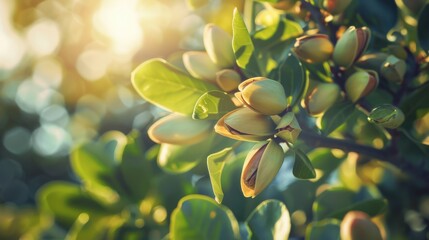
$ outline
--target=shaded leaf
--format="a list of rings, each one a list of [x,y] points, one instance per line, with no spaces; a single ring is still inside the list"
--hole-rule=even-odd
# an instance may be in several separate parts
[[[310,223],[306,229],[306,234],[305,239],[310,240],[319,240],[323,239],[336,240],[340,240],[340,221],[335,219],[326,219],[326,220]]]
[[[235,104],[232,102],[231,98],[227,93],[220,91],[211,91],[204,94],[198,99],[196,103],[193,111],[192,118],[197,119],[220,119],[223,115],[236,108]]]
[[[256,32],[253,37],[254,39],[255,45],[258,49],[263,48],[265,49],[288,39],[297,37],[303,33],[303,30],[299,24],[293,21],[284,18],[280,18],[276,23],[261,29]]]
[[[347,119],[351,117],[355,110],[355,105],[352,103],[348,101],[343,101],[345,102],[340,102],[335,104],[326,111],[322,117],[321,122],[321,127],[322,131],[325,135],[329,135],[331,133],[347,121]]]
[[[219,203],[221,203],[223,199],[224,194],[222,188],[222,180],[221,182],[223,169],[224,167],[226,162],[230,160],[233,156],[233,149],[231,148],[226,148],[218,152],[212,154],[207,157],[207,161],[208,169],[209,174],[211,183],[215,197],[215,200]]]
[[[311,179],[316,177],[316,173],[314,168],[311,162],[308,157],[305,153],[298,149],[291,149],[294,151],[295,155],[295,160],[293,168],[293,173],[295,177],[302,179]]]
[[[421,11],[418,20],[418,24],[417,29],[418,39],[421,46],[428,54],[429,52],[429,33],[428,29],[429,25],[428,26],[429,20],[429,3],[427,3]]]
[[[395,26],[398,20],[398,9],[396,5],[395,0],[359,0],[358,3],[357,13],[363,20],[371,30],[380,35],[380,37],[384,38],[391,28]],[[382,12],[384,14],[379,14]]]

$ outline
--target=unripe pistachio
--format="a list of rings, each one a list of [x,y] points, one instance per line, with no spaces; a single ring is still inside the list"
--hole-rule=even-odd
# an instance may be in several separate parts
[[[228,33],[219,27],[213,24],[206,24],[204,31],[203,40],[205,48],[211,60],[220,68],[228,68],[233,66],[235,62],[235,56],[232,47],[232,36]]]
[[[369,28],[365,27],[359,28],[355,28],[353,25],[346,30],[336,44],[333,53],[333,60],[336,64],[345,68],[349,68],[354,62],[360,58],[367,48],[369,44],[371,35]]]
[[[293,144],[297,139],[302,130],[293,112],[287,112],[281,119],[277,126],[275,130],[276,131],[276,135],[284,140]]]
[[[390,55],[385,61],[380,70],[381,75],[390,81],[398,84],[402,83],[404,76],[406,72],[406,64],[404,60],[398,58],[393,55]]]
[[[393,129],[397,128],[404,122],[405,118],[404,113],[398,108],[392,105],[386,104],[373,109],[369,114],[368,119],[369,122],[374,123],[380,126],[387,128]]]
[[[370,240],[381,240],[383,239],[379,230],[376,224],[372,222],[370,218],[366,213],[359,211],[351,211],[346,214],[341,223],[340,228],[340,232],[341,240],[361,240],[365,239]]]
[[[248,107],[256,111],[265,115],[275,115],[281,113],[288,105],[285,92],[283,86],[279,82],[263,77],[257,77],[248,79],[241,83],[238,87],[239,91],[235,96],[241,101]]]
[[[390,53],[396,57],[403,60],[407,60],[406,59],[408,55],[406,50],[402,46],[398,44],[393,44],[395,45],[389,45],[387,48],[388,52]]]
[[[281,0],[275,3],[271,3],[271,6],[277,9],[287,11],[293,8],[295,5],[297,1],[298,0]]]
[[[271,137],[274,133],[275,125],[271,118],[262,114],[255,112],[248,108],[239,108],[228,113],[223,116],[216,124],[214,130],[219,134],[233,139],[245,141],[258,141],[265,140]]]
[[[356,102],[361,98],[366,96],[370,93],[377,87],[378,83],[378,74],[374,71],[370,70],[364,71],[365,70],[361,70],[356,72],[347,78],[345,85],[345,89],[348,97],[352,102]]]
[[[183,62],[187,70],[193,77],[205,80],[214,83],[216,78],[216,73],[219,69],[211,60],[206,52],[200,51],[188,51],[183,54]]]
[[[244,196],[253,198],[263,191],[272,181],[277,174],[283,162],[284,156],[284,152],[281,146],[273,140],[269,140],[268,142],[260,142],[255,145],[248,153],[243,166],[241,176],[241,188]]]
[[[372,53],[363,55],[355,64],[355,66],[361,68],[366,69],[370,69],[375,71],[379,71],[382,66],[389,55],[385,53],[379,52],[377,53]]]
[[[192,144],[200,141],[206,137],[211,131],[212,125],[209,121],[195,120],[189,117],[177,114],[171,114],[167,116],[160,119],[153,124],[148,130],[148,134],[152,141],[159,143],[164,143],[180,145],[187,144]]]
[[[349,6],[352,1],[353,0],[323,0],[321,1],[319,0],[320,7],[324,9],[333,15],[336,15],[341,13]]]
[[[328,60],[331,56],[333,52],[334,48],[327,35],[323,34],[312,34],[314,35],[309,35],[301,37],[296,39],[296,41],[292,50],[300,59],[309,63],[319,63]]]
[[[340,89],[338,85],[334,83],[319,83],[306,98],[305,101],[306,109],[310,115],[318,115],[324,112],[334,104],[338,97],[340,93]]]
[[[241,78],[239,74],[235,71],[231,69],[224,69],[216,73],[216,82],[219,87],[224,91],[226,92],[230,92],[234,90],[238,87],[241,82]]]

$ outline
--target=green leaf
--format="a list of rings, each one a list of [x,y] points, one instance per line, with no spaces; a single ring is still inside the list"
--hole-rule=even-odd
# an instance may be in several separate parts
[[[351,117],[355,110],[355,105],[352,103],[348,101],[343,101],[345,102],[340,102],[335,104],[324,113],[321,120],[321,127],[322,131],[325,135],[329,135],[331,133],[347,121],[347,119]]]
[[[305,239],[308,240],[318,240],[323,239],[336,240],[340,240],[340,221],[335,219],[326,219],[326,220],[310,223],[306,229],[306,234]]]
[[[303,62],[304,66],[308,70],[309,74],[309,78],[313,80],[317,80],[318,81],[331,83],[332,81],[332,74],[329,63],[326,61],[322,63],[311,63],[313,64]]]
[[[357,13],[355,13],[356,16],[360,16],[370,29],[380,37],[384,38],[390,30],[392,28],[395,26],[398,20],[398,10],[397,6],[393,0],[360,0],[356,2],[358,2]],[[384,14],[379,14],[382,12]]]
[[[281,17],[277,23],[261,29],[256,32],[253,37],[255,45],[257,49],[262,48],[266,49],[272,47],[272,46],[288,39],[297,37],[303,33],[303,29],[299,24],[291,20],[286,19]]]
[[[212,154],[207,157],[207,161],[208,169],[209,174],[211,183],[215,197],[215,200],[219,203],[221,203],[223,199],[224,195],[222,188],[221,180],[223,169],[225,165],[226,162],[230,160],[233,156],[233,150],[230,146],[230,148],[226,148],[218,152]]]
[[[215,91],[211,91],[204,94],[198,99],[195,105],[193,113],[191,118],[198,119],[220,119],[223,115],[236,108],[236,107],[232,101],[230,96],[226,93],[221,91]]]
[[[283,85],[286,95],[288,98],[288,102],[291,106],[295,106],[299,102],[306,91],[309,83],[306,72],[302,64],[297,57],[293,54],[289,53],[287,58],[280,64],[278,68],[274,69],[270,74],[270,78],[277,80]]]
[[[277,200],[266,200],[257,206],[249,216],[246,221],[252,232],[252,240],[261,240],[265,239],[278,240],[284,240],[288,239],[290,232],[291,228],[291,224],[288,210],[285,205],[281,202]]]
[[[336,218],[341,220],[348,211],[362,211],[366,213],[372,217],[377,215],[386,210],[387,204],[386,200],[372,196],[367,196],[368,194],[362,192],[367,191],[364,187],[359,194],[345,188],[337,187],[326,190],[319,195],[316,199],[313,205],[313,209],[315,220],[320,220],[328,218]],[[365,195],[362,199],[361,195]]]
[[[295,155],[295,160],[293,168],[293,173],[295,177],[302,179],[311,179],[316,177],[316,173],[314,168],[311,162],[308,157],[305,153],[298,149],[291,149],[294,151]]]
[[[405,121],[402,126],[405,128],[410,129],[414,128],[414,123],[417,118],[418,120],[418,113],[420,109],[425,109],[429,108],[429,84],[425,84],[425,85],[420,87],[411,94],[405,97],[403,101],[402,101],[400,105],[400,109],[404,112],[405,117]]]
[[[428,29],[429,17],[429,3],[427,3],[424,7],[422,11],[420,13],[418,20],[417,32],[420,45],[428,54],[429,52],[429,33]]]
[[[240,239],[239,227],[238,223],[233,214],[227,207],[218,204],[212,199],[206,196],[200,195],[188,195],[180,200],[177,207],[173,212],[171,216],[170,233],[170,238],[177,240],[187,240],[191,239],[208,240]]]
[[[218,89],[214,85],[192,77],[162,59],[152,59],[143,63],[133,71],[131,79],[133,85],[136,90],[145,100],[165,109],[174,112],[180,113],[191,116],[195,105],[200,96],[209,91]]]
[[[243,69],[243,70],[248,77],[253,77],[265,75],[261,71],[257,57],[255,53],[255,48],[249,33],[247,29],[244,21],[241,15],[237,9],[234,9],[233,20],[233,36],[232,45],[236,60],[238,66]]]

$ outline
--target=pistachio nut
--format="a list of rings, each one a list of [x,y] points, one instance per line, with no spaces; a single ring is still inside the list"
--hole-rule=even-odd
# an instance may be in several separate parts
[[[255,145],[249,152],[246,157],[242,170],[241,177],[241,188],[244,196],[253,198],[263,191],[272,181],[277,174],[283,162],[284,156],[284,152],[281,146],[277,142],[270,140],[266,142],[260,142]]]
[[[220,68],[228,68],[233,66],[235,62],[235,56],[232,47],[232,36],[221,28],[213,24],[207,24],[205,27],[203,37],[204,46],[211,60]]]
[[[279,82],[263,77],[257,77],[248,79],[243,82],[238,86],[239,92],[235,94],[237,98],[241,101],[248,107],[256,111],[265,115],[275,115],[280,113],[285,110],[288,105],[285,92],[283,86]]]
[[[232,111],[226,114],[220,119],[219,119],[214,128],[217,133],[226,137],[238,140],[247,141],[258,141],[265,140],[271,137],[274,133],[275,125],[271,118],[251,110],[251,109],[243,107]]]
[[[340,225],[340,236],[341,240],[360,240],[365,239],[378,240],[382,240],[381,232],[375,223],[371,221],[370,217],[366,213],[359,211],[349,211],[344,217]]]
[[[400,59],[393,55],[389,55],[380,69],[380,71],[381,75],[390,81],[399,84],[403,82],[404,76],[406,72],[406,64],[404,60]]]
[[[403,60],[407,60],[406,59],[408,55],[407,51],[404,48],[404,47],[398,44],[392,44],[394,45],[389,45],[387,48],[388,52],[398,58]]]
[[[352,26],[347,29],[339,39],[336,44],[333,53],[333,60],[336,64],[345,68],[349,68],[354,62],[360,58],[367,48],[369,44],[371,35],[369,28],[365,27],[360,28],[356,28]]]
[[[321,5],[320,7],[322,8],[333,15],[337,15],[340,14],[345,11],[345,9],[349,6],[352,1],[353,0],[319,0],[319,5]]]
[[[398,108],[392,105],[386,104],[374,108],[369,114],[368,119],[369,122],[374,123],[380,126],[387,128],[393,129],[397,128],[404,122],[405,118],[404,113]]]
[[[183,54],[183,62],[187,70],[193,77],[204,80],[210,82],[215,83],[216,74],[219,70],[216,64],[214,64],[207,53],[203,51],[188,51]]]
[[[305,99],[305,105],[307,110],[309,114],[315,116],[320,114],[324,112],[334,104],[338,97],[340,93],[340,89],[338,85],[334,83],[319,83]]]
[[[379,52],[375,53],[372,53],[363,55],[355,64],[355,66],[361,68],[366,69],[370,69],[375,71],[379,71],[381,67],[382,66],[389,55],[385,53]]]
[[[302,130],[293,112],[287,112],[281,119],[277,126],[275,130],[277,136],[288,142],[294,144]]]
[[[300,59],[306,62],[311,63],[318,63],[326,61],[330,58],[332,54],[334,49],[333,45],[326,34],[314,34],[312,35],[307,35],[296,39],[296,41],[292,50]]]
[[[230,69],[224,69],[222,70],[217,72],[216,75],[216,82],[220,89],[221,89],[226,92],[230,92],[237,89],[238,86],[241,82],[241,78],[239,74],[234,70]]]
[[[191,144],[198,142],[208,136],[211,131],[212,127],[212,123],[210,121],[196,120],[186,116],[178,114],[173,113],[156,121],[148,130],[148,134],[151,140],[157,143],[165,143],[178,145]]]
[[[367,96],[370,93],[377,87],[378,83],[378,75],[375,71],[369,70],[365,71],[361,70],[354,73],[346,79],[345,88],[348,97],[352,102],[356,102],[363,97]]]

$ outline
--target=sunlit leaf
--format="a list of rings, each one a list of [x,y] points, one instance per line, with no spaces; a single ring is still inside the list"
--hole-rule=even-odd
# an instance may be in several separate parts
[[[310,240],[318,240],[323,239],[336,240],[340,240],[340,221],[335,219],[327,219],[325,220],[311,223],[307,228],[306,231],[306,235],[305,239]]]
[[[200,97],[208,91],[214,90],[218,89],[214,85],[192,77],[162,59],[152,59],[143,63],[133,71],[131,80],[135,89],[143,98],[152,103],[167,110],[188,115],[192,115],[195,104]]]
[[[177,240],[185,240],[194,239],[209,240],[240,239],[239,227],[238,223],[233,214],[228,208],[218,204],[212,199],[206,196],[200,195],[190,195],[181,199],[177,207],[173,212],[171,216],[170,233],[170,238]]]
[[[250,228],[252,232],[252,239],[260,239],[283,240],[287,240],[289,236],[291,228],[291,224],[288,210],[285,205],[281,202],[277,200],[266,200],[260,204],[253,211],[249,216],[246,221]]]
[[[303,33],[303,30],[299,24],[293,21],[284,18],[280,18],[278,22],[276,23],[261,29],[254,34],[253,39],[254,37],[255,46],[265,49],[288,39],[297,37]]]
[[[355,110],[355,108],[354,104],[348,101],[343,101],[345,102],[340,102],[335,104],[326,111],[322,117],[321,121],[321,125],[322,131],[325,135],[329,135],[331,133],[347,121],[347,119],[351,117]]]
[[[221,203],[223,199],[224,194],[222,188],[222,183],[221,179],[223,170],[224,167],[226,162],[230,160],[233,156],[233,149],[231,148],[226,148],[218,152],[212,154],[207,157],[207,161],[208,169],[209,174],[211,183],[215,197],[215,200],[219,203]]]
[[[248,77],[254,77],[264,75],[261,71],[257,57],[255,53],[255,48],[244,21],[241,15],[237,9],[235,8],[233,18],[233,40],[232,45],[233,49],[236,59],[237,65],[245,72]]]
[[[429,20],[429,3],[427,3],[421,11],[418,20],[417,32],[418,34],[418,39],[421,46],[428,54],[429,51],[429,33],[428,29],[429,25],[428,26]]]
[[[314,168],[311,162],[308,157],[305,153],[298,149],[291,149],[294,151],[295,155],[295,162],[293,168],[293,173],[295,177],[302,179],[311,179],[316,177],[316,173]]]
[[[230,111],[236,108],[230,97],[227,93],[219,91],[211,91],[202,95],[196,102],[192,116],[195,119],[218,119]]]

